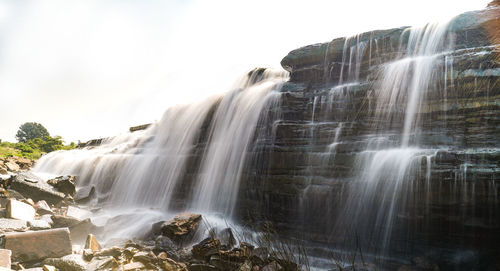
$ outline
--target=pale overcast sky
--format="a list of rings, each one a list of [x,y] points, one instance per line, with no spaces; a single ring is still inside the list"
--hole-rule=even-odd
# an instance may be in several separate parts
[[[0,139],[12,141],[19,126],[24,122],[33,121],[42,123],[52,135],[61,135],[67,142],[114,135],[126,131],[131,126],[158,120],[167,107],[203,98],[213,93],[225,91],[240,74],[254,67],[279,67],[280,60],[291,50],[303,46],[365,31],[410,25],[421,25],[429,21],[441,20],[468,10],[480,9],[487,6],[488,0],[400,0],[282,1],[260,0],[245,1],[191,0],[54,0],[50,1],[20,0],[2,0],[0,7]]]

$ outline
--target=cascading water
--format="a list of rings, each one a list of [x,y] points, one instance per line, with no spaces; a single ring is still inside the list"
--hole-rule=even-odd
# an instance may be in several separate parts
[[[41,158],[33,171],[40,174],[70,174],[79,176],[79,186],[91,186],[96,188],[98,204],[106,206],[105,211],[96,221],[106,220],[118,214],[135,213],[137,208],[152,208],[159,211],[145,211],[145,218],[128,232],[122,228],[117,237],[135,235],[153,222],[169,216],[167,212],[182,209],[193,209],[207,213],[222,213],[230,220],[238,191],[238,181],[245,163],[248,149],[260,117],[260,113],[278,99],[280,83],[287,79],[287,73],[262,69],[256,69],[239,81],[231,91],[221,96],[215,96],[198,103],[176,106],[168,109],[161,120],[146,131],[129,134],[106,140],[99,147],[52,153]],[[205,148],[203,157],[196,167],[196,153]],[[186,195],[174,195],[174,191],[183,190],[187,190]],[[108,234],[107,240],[117,234]],[[116,227],[112,227],[112,231],[116,231]],[[176,197],[182,198],[176,201]]]
[[[203,156],[199,179],[196,183],[192,199],[193,208],[205,211],[219,212],[230,218],[236,203],[241,174],[247,158],[247,153],[262,111],[277,102],[280,94],[272,91],[279,89],[281,83],[286,77],[285,73],[272,73],[264,70],[261,74],[257,73],[251,76],[249,80],[243,85],[243,89],[234,91],[223,98],[215,113],[210,130],[211,135],[208,142],[208,148]]]
[[[445,44],[447,23],[425,25],[421,28],[410,28],[403,32],[401,40],[406,42],[406,48],[400,58],[383,66],[375,89],[376,105],[373,113],[378,121],[374,128],[375,134],[365,150],[360,153],[355,162],[355,168],[358,173],[355,181],[348,184],[345,201],[342,208],[340,219],[335,225],[332,235],[347,234],[354,234],[359,237],[365,248],[374,248],[384,255],[390,245],[393,232],[395,231],[397,217],[405,216],[406,205],[411,204],[423,159],[430,168],[431,158],[437,151],[422,149],[418,146],[418,132],[423,102],[427,92],[437,87],[430,85],[436,83],[438,76],[442,76],[437,65],[441,63]],[[395,137],[386,133],[392,128],[400,137]],[[430,170],[426,171],[426,179],[430,180]],[[408,35],[408,41],[403,39]]]

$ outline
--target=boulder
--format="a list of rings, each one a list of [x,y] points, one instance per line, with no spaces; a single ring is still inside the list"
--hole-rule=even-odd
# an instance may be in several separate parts
[[[226,228],[222,230],[217,234],[217,239],[219,239],[222,245],[228,248],[229,249],[233,248],[236,244],[237,243],[231,228]]]
[[[18,172],[20,169],[19,164],[18,166],[15,162],[11,161],[9,161],[5,163],[5,167],[6,167],[8,171],[13,172]]]
[[[187,271],[187,268],[185,264],[181,263],[179,263],[169,258],[168,258],[163,261],[163,268],[167,271]]]
[[[135,253],[132,259],[134,260],[132,261],[137,261],[141,262],[147,266],[154,265],[157,263],[157,259],[156,254],[155,256],[153,252],[140,251],[136,253]]]
[[[62,228],[60,229],[55,229],[29,232],[9,233],[4,236],[4,248],[12,251],[12,260],[22,262],[40,260],[47,258],[55,258],[64,256],[72,253],[72,246],[70,236],[69,228]]]
[[[51,186],[47,184],[41,179],[35,175],[28,172],[24,172],[14,176],[10,180],[10,188],[17,191],[21,193],[24,197],[31,198],[36,201],[45,200],[49,203],[56,204],[61,201],[65,198],[65,194],[57,191]]]
[[[111,256],[107,256],[105,257],[93,257],[89,264],[88,265],[87,269],[90,270],[116,270],[119,265],[118,261],[113,257]]]
[[[73,217],[69,217],[61,215],[52,215],[51,218],[54,223],[54,227],[60,228],[61,227],[71,227],[78,224],[82,222],[82,220]]]
[[[198,227],[201,221],[202,217],[200,214],[195,214],[186,212],[178,215],[173,218],[173,219],[166,222],[162,224],[161,230],[162,234],[170,238],[175,241],[181,241],[194,232]]]
[[[16,164],[21,168],[19,169],[26,170],[33,166],[33,161],[27,158],[19,157],[12,157],[8,160]]]
[[[81,220],[88,218],[90,216],[91,212],[88,211],[83,209],[72,206],[68,206],[68,208],[66,212],[66,216],[69,217],[75,218]]]
[[[220,245],[220,241],[216,239],[211,238],[207,238],[192,247],[192,251],[193,257],[197,259],[204,260],[208,259],[211,255],[216,254],[219,252]]]
[[[116,247],[113,247],[102,249],[98,252],[94,253],[94,257],[100,257],[111,256],[115,258],[119,258],[124,250],[124,249],[114,246]]]
[[[41,230],[50,229],[51,227],[51,225],[45,220],[30,220],[32,221],[28,221],[28,227],[32,230]]]
[[[82,187],[77,190],[75,195],[74,196],[74,200],[79,203],[84,203],[89,201],[95,194],[95,188],[92,186],[88,186],[86,187]]]
[[[43,261],[43,264],[47,265],[51,265],[56,267],[59,269],[66,271],[84,271],[89,270],[86,263],[83,259],[81,255],[74,254],[70,254],[60,258],[48,258]]]
[[[0,231],[5,232],[18,231],[22,231],[27,230],[27,222],[23,220],[14,219],[4,218],[0,218]]]
[[[20,193],[15,190],[11,189],[7,189],[6,191],[6,195],[8,198],[1,198],[1,203],[2,205],[6,205],[9,198],[12,198],[19,200],[25,199],[25,197]]]
[[[11,250],[5,249],[0,249],[0,267],[7,268],[11,269],[11,257],[12,253]]]
[[[60,176],[58,177],[47,181],[48,184],[53,186],[57,190],[65,194],[73,196],[76,192],[76,187],[75,185],[76,181],[76,177],[74,176]]]
[[[14,199],[10,199],[7,203],[6,210],[7,217],[16,219],[25,220],[30,221],[28,220],[33,220],[35,216],[35,209],[31,206],[28,204],[18,201]]]
[[[95,236],[93,234],[89,234],[87,237],[85,244],[85,249],[89,249],[93,252],[97,252],[97,251],[101,250],[101,247]]]
[[[40,216],[40,220],[44,220],[45,221],[50,225],[52,226],[54,223],[51,217],[53,216],[49,214],[47,214],[45,215]]]
[[[35,207],[36,211],[39,215],[53,214],[53,212],[52,210],[45,200],[41,200],[37,202],[34,207]]]

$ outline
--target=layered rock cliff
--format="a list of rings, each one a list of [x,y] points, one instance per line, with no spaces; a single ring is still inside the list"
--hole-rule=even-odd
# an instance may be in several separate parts
[[[239,211],[242,217],[257,217],[274,222],[282,231],[335,247],[345,245],[345,238],[338,229],[346,226],[338,221],[348,219],[346,212],[360,178],[370,179],[372,171],[361,161],[369,150],[380,150],[380,143],[391,150],[400,144],[405,118],[405,108],[387,104],[378,108],[376,95],[386,66],[403,58],[410,38],[410,28],[404,28],[366,32],[350,38],[337,38],[328,43],[310,45],[290,52],[280,63],[290,74],[290,79],[282,88],[281,103],[270,110],[267,122],[259,127],[262,136],[258,137],[251,162],[242,181],[243,185],[240,191]],[[441,262],[442,266],[468,268],[463,262],[474,262],[477,270],[491,265],[491,256],[498,253],[497,245],[500,240],[500,211],[498,194],[500,187],[500,78],[499,47],[491,30],[498,27],[499,10],[495,8],[461,15],[448,24],[441,53],[435,55],[436,61],[431,80],[417,115],[418,127],[409,145],[417,148],[403,178],[392,199],[399,205],[390,225],[392,233],[389,248],[391,255],[430,254]],[[469,251],[474,255],[468,260],[458,259],[459,251]],[[380,243],[368,245],[376,252],[380,252],[382,239],[373,238]],[[389,200],[379,193],[377,202],[383,204]],[[368,216],[378,210],[374,207],[362,214]],[[353,229],[351,235],[362,234],[363,229]],[[379,227],[374,224],[357,225],[363,227]],[[383,154],[397,156],[401,153]]]

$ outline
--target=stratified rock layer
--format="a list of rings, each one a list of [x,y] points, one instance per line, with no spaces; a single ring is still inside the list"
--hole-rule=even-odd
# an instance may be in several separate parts
[[[243,178],[238,209],[241,217],[272,221],[280,230],[334,247],[341,243],[345,236],[335,236],[333,229],[342,218],[340,207],[349,194],[345,186],[359,174],[356,164],[370,143],[368,139],[379,135],[392,145],[400,139],[403,122],[378,118],[373,109],[374,101],[371,95],[377,86],[377,80],[384,65],[398,59],[404,53],[408,32],[403,28],[368,32],[348,39],[344,38],[335,39],[329,43],[311,45],[290,52],[281,62],[282,66],[291,73],[291,79],[282,88],[282,99],[278,106],[270,109],[268,121],[259,127],[254,151]],[[428,159],[422,157],[421,167],[413,169],[413,186],[400,194],[407,202],[404,210],[396,215],[393,238],[392,254],[403,255],[433,253],[444,267],[463,265],[458,258],[437,256],[445,250],[450,255],[458,255],[460,251],[473,251],[475,268],[491,267],[491,256],[498,252],[497,245],[500,241],[500,208],[498,204],[500,188],[500,80],[499,45],[492,42],[488,28],[498,23],[499,9],[466,13],[453,20],[448,27],[448,36],[454,43],[453,49],[438,56],[437,71],[444,75],[432,82],[419,112],[420,126],[418,147],[435,151]],[[344,48],[354,48],[361,43],[365,46],[359,58],[359,72],[355,81],[348,78],[348,71],[356,68],[348,49],[346,59]],[[404,119],[404,113],[390,112],[397,118]]]

